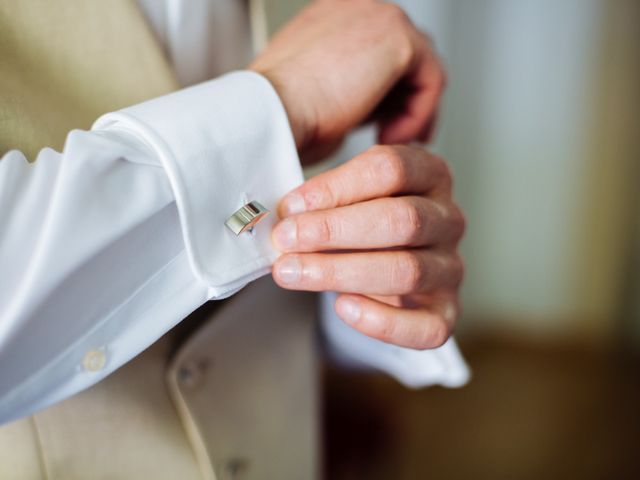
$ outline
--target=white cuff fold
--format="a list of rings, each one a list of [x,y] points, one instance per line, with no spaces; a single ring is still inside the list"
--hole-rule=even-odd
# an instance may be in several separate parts
[[[276,220],[275,210],[280,197],[303,181],[302,173],[286,113],[279,98],[270,83],[256,72],[240,71],[101,117],[93,128],[123,128],[134,133],[146,142],[158,157],[168,176],[178,207],[185,245],[194,275],[208,286],[212,297],[226,296],[245,284],[267,272],[277,255],[270,243],[270,231]],[[226,219],[246,203],[255,200],[273,212],[256,226],[253,232],[235,236],[225,225]]]
[[[320,308],[323,333],[328,341],[329,352],[338,363],[355,368],[372,368],[385,372],[407,387],[416,389],[436,385],[452,388],[464,386],[469,380],[471,373],[453,337],[440,347],[428,350],[415,350],[390,344],[368,337],[344,323],[336,314],[333,307],[337,295],[332,292],[322,293]]]

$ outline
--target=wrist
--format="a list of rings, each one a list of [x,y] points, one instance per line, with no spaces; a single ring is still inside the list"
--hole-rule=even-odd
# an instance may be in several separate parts
[[[300,151],[308,145],[313,137],[313,123],[310,119],[311,115],[306,114],[301,102],[295,99],[292,93],[292,86],[278,79],[278,75],[274,75],[271,71],[252,65],[248,69],[261,75],[268,80],[279,97],[282,103],[288,118],[290,128],[296,144],[297,149]]]

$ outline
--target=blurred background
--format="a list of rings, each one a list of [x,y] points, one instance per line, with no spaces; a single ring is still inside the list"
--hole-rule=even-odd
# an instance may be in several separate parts
[[[399,2],[418,25],[431,34],[447,65],[450,79],[434,149],[448,159],[456,175],[456,195],[468,218],[468,231],[462,248],[468,270],[464,288],[464,313],[456,335],[475,375],[470,385],[458,390],[432,388],[412,393],[381,374],[344,372],[327,365],[325,375],[326,478],[334,479],[607,479],[640,479],[640,3],[636,0],[409,0]],[[365,129],[352,137],[333,161],[347,159],[373,142],[372,130]]]

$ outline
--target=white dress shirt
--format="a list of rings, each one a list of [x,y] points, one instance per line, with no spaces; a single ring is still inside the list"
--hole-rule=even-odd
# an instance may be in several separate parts
[[[273,87],[258,74],[241,70],[99,118],[90,131],[70,131],[62,153],[44,148],[30,165],[20,151],[9,151],[0,161],[0,423],[32,413],[91,386],[141,352],[204,302],[230,296],[249,282],[267,273],[277,255],[268,238],[277,216],[272,214],[251,232],[237,237],[223,225],[228,216],[248,201],[257,200],[273,211],[280,197],[304,180],[286,114]],[[184,85],[194,83],[245,60],[241,52],[249,48],[238,44],[234,55],[204,69],[198,62],[224,43],[210,32],[199,44],[192,32],[206,32],[206,19],[230,13],[240,18],[239,2],[170,0],[154,2],[139,0]],[[386,370],[411,387],[437,383],[453,386],[464,383],[469,373],[452,340],[436,351],[416,352],[369,339],[339,322],[332,309],[325,305],[326,334],[341,357]],[[248,36],[247,25],[240,19],[238,32]]]

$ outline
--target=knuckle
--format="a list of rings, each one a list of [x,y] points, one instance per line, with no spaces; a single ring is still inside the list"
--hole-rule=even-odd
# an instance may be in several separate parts
[[[393,150],[393,146],[387,145],[378,144],[369,148],[368,151],[374,158],[377,157],[383,157],[389,153]]]
[[[451,328],[445,320],[440,318],[435,324],[431,335],[434,347],[439,347],[446,343],[449,338],[451,334]]]
[[[323,208],[336,206],[339,200],[334,185],[330,182],[322,182],[317,189],[312,192],[309,192],[304,199],[309,203],[311,208]]]
[[[426,281],[426,272],[424,264],[418,256],[412,252],[403,252],[400,256],[395,268],[396,270],[393,275],[397,280],[397,284],[400,290],[408,293],[420,290]]]
[[[416,343],[416,349],[423,350],[437,348],[445,344],[450,335],[450,328],[446,322],[440,317],[435,318],[430,318],[425,321],[425,325],[421,334]]]
[[[313,237],[312,241],[317,244],[330,245],[335,241],[337,234],[337,223],[331,215],[321,214],[315,223],[313,229],[309,229],[309,231]]]
[[[397,234],[405,245],[411,245],[419,243],[425,226],[426,220],[421,210],[415,202],[407,199],[399,199],[399,206],[396,210],[391,227]]]
[[[397,48],[396,46],[397,57],[399,61],[400,68],[405,69],[411,64],[415,54],[414,47],[410,37],[408,34],[404,34],[397,36],[399,37],[396,42]]]
[[[375,146],[374,150],[376,162],[374,162],[372,174],[374,178],[378,179],[382,178],[386,186],[389,193],[394,193],[405,188],[409,180],[409,174],[407,162],[396,147],[388,146]]]
[[[379,339],[386,342],[392,342],[396,335],[397,327],[396,329],[397,324],[396,319],[389,315],[385,315],[380,321],[378,336]]]
[[[450,210],[450,216],[452,225],[453,235],[454,240],[457,242],[463,237],[466,230],[466,219],[462,211],[457,204],[453,204]]]
[[[397,147],[392,145],[375,145],[368,150],[373,154],[373,158],[377,158],[381,162],[386,159],[391,158],[398,156]]]
[[[409,64],[414,53],[414,50],[410,35],[413,29],[413,25],[409,17],[403,9],[397,5],[392,3],[380,5],[383,13],[381,16],[386,28],[390,29],[395,39],[395,43],[397,51],[397,57],[400,61],[400,65],[404,67]]]
[[[451,188],[453,184],[453,173],[448,164],[442,157],[436,155],[432,155],[432,159],[434,163],[434,171],[437,176],[439,183],[448,188]]]
[[[306,210],[311,211],[323,209],[327,208],[331,208],[339,203],[339,187],[334,179],[327,178],[322,175],[318,175],[302,185],[296,190],[304,199]]]

